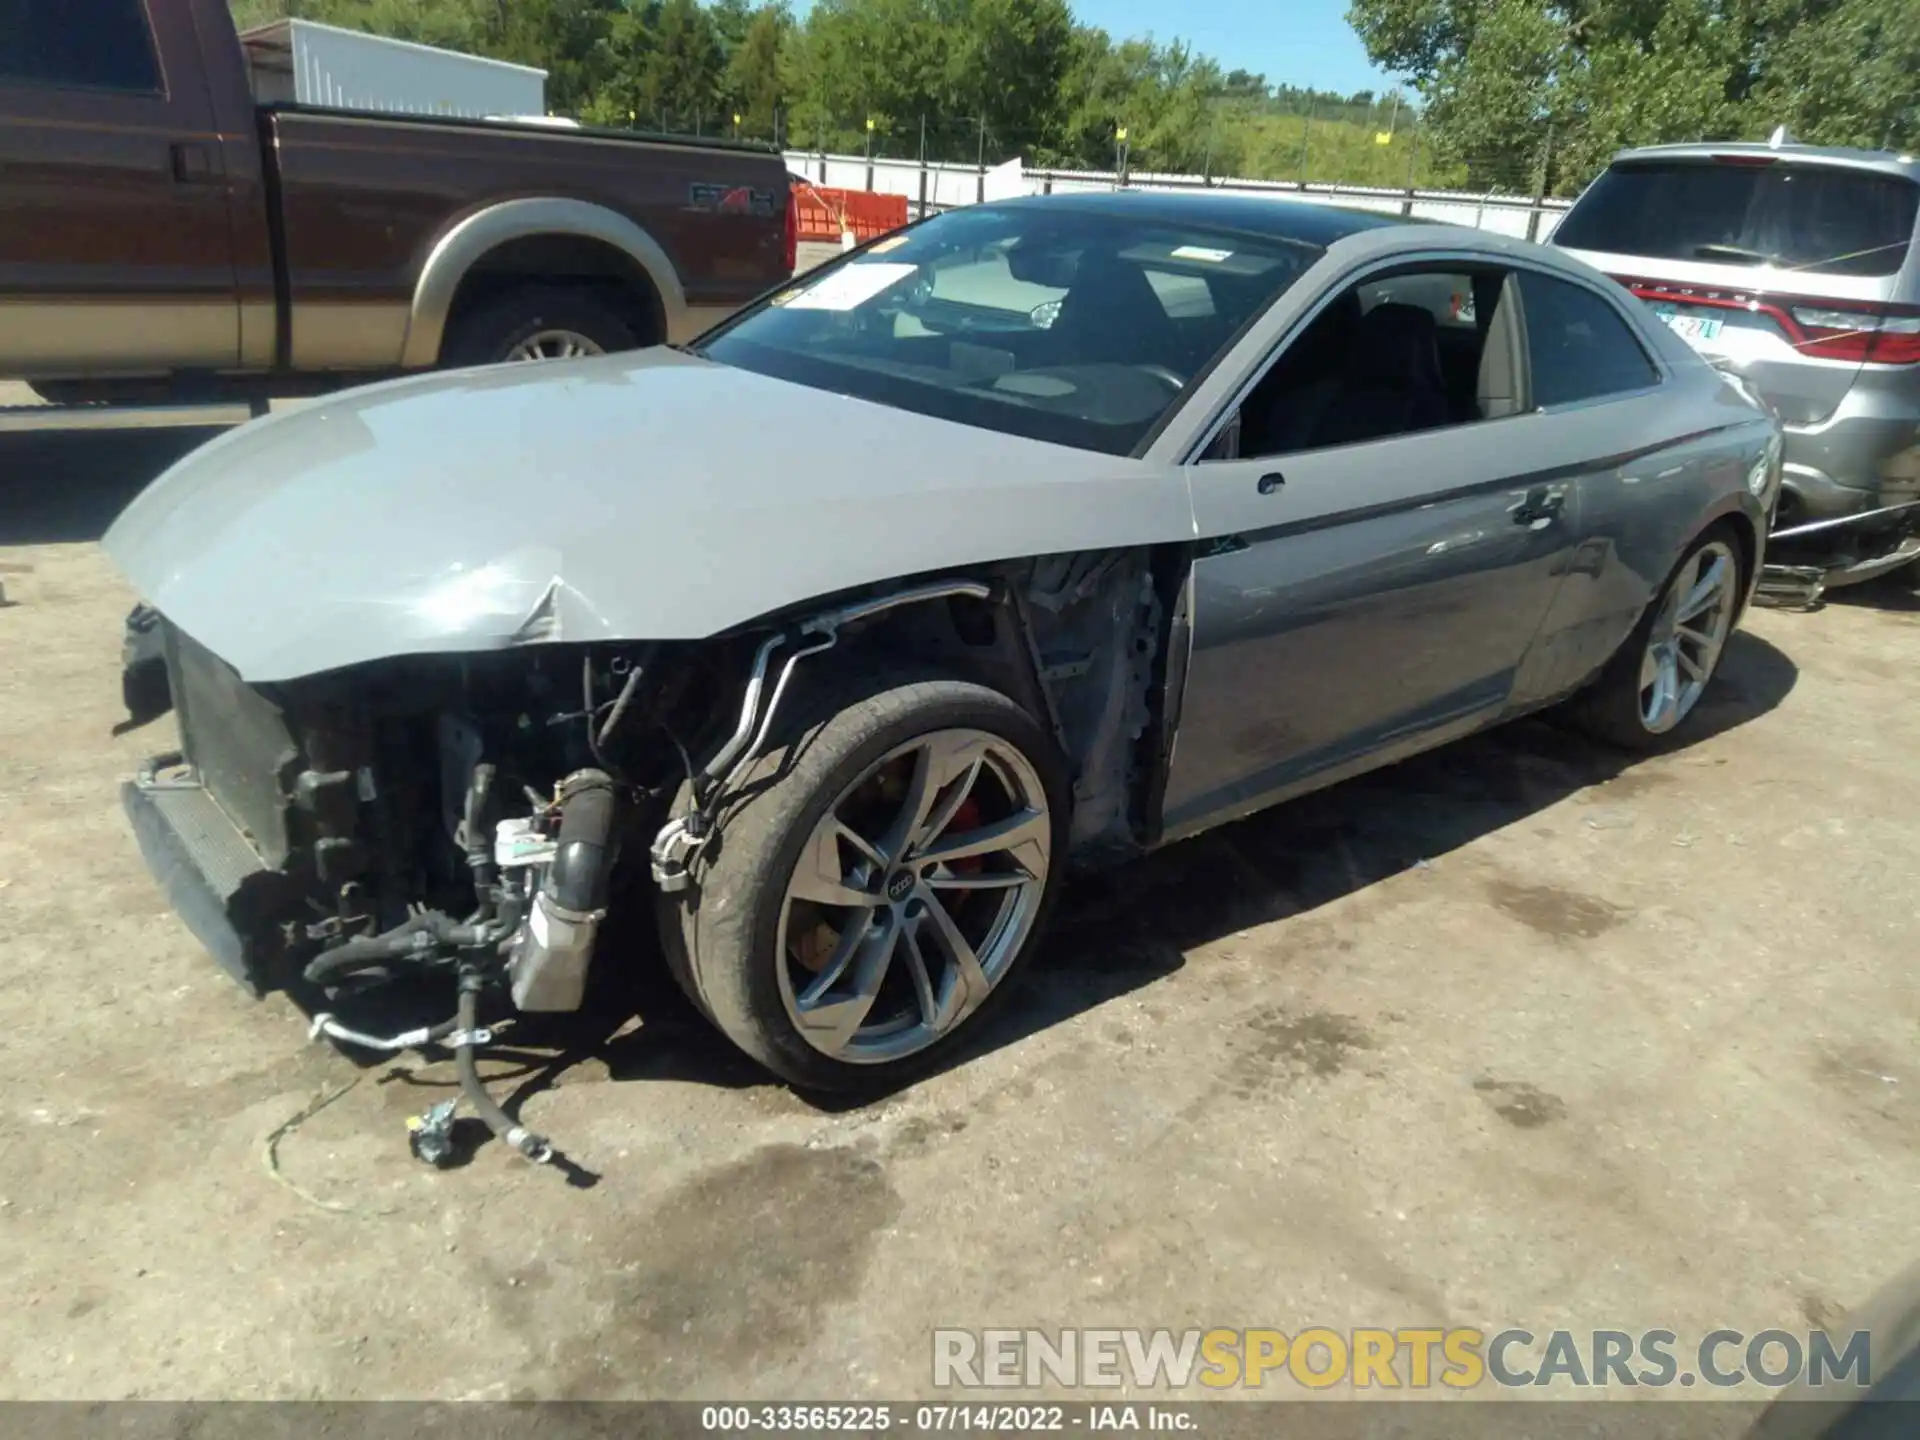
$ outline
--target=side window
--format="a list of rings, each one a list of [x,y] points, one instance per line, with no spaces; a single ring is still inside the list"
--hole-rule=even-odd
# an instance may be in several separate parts
[[[1474,329],[1476,322],[1473,280],[1470,275],[1442,272],[1421,272],[1394,276],[1364,284],[1359,288],[1363,313],[1382,303],[1414,305],[1432,314],[1438,326],[1460,329]]]
[[[1541,407],[1594,399],[1642,389],[1656,383],[1660,375],[1628,325],[1606,301],[1586,288],[1524,270],[1519,276],[1531,366],[1533,403]]]
[[[1242,404],[1238,417],[1237,456],[1255,458],[1362,442],[1498,418],[1512,409],[1488,402],[1487,356],[1508,353],[1500,341],[1513,327],[1503,316],[1504,272],[1415,267],[1365,280],[1340,294],[1288,345]]]
[[[36,0],[0,0],[0,82],[12,81],[51,86],[152,94],[161,91],[160,73],[143,0],[60,0],[56,5]]]

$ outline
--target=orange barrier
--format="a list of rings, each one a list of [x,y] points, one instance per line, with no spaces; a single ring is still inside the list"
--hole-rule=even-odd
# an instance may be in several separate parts
[[[845,233],[851,233],[856,243],[863,243],[906,225],[908,217],[907,196],[824,187],[796,181],[794,185],[798,241],[839,242]]]

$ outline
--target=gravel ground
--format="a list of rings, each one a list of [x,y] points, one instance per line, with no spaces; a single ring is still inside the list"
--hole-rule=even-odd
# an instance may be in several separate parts
[[[935,1325],[1667,1327],[1685,1334],[1827,1324],[1908,1263],[1920,1225],[1920,999],[1913,981],[1920,732],[1910,668],[1920,616],[1907,592],[1884,590],[1810,614],[1756,613],[1730,651],[1702,739],[1663,757],[1625,765],[1542,723],[1524,723],[1181,846],[1077,892],[1021,999],[962,1064],[882,1103],[838,1112],[814,1108],[732,1057],[656,976],[639,978],[633,1012],[525,1041],[488,1070],[584,1169],[573,1184],[484,1144],[463,1168],[436,1173],[408,1158],[403,1119],[449,1093],[450,1067],[406,1058],[363,1069],[305,1038],[302,1017],[282,999],[252,1003],[216,971],[160,902],[123,827],[115,787],[143,755],[170,744],[165,723],[116,738],[118,624],[131,598],[93,542],[116,508],[196,434],[0,437],[0,929],[13,998],[0,1031],[0,1397],[898,1397],[926,1393]]]

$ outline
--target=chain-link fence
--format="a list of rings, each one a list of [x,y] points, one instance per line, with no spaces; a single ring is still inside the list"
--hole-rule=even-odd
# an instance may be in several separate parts
[[[787,153],[795,169],[817,184],[905,194],[913,214],[1020,193],[1122,186],[1278,189],[1415,216],[1444,219],[1541,239],[1548,233],[1564,205],[1552,198],[1568,178],[1558,173],[1550,134],[1533,150],[1463,158],[1446,152],[1415,110],[1390,99],[1369,105],[1219,100],[1180,114],[1162,113],[1134,123],[1104,123],[1089,133],[1007,136],[990,117],[949,114],[904,117],[832,115],[802,107],[760,113],[666,109],[626,117],[634,128],[657,133],[743,140],[773,145]]]
[[[1534,148],[1494,155],[1459,157],[1439,146],[1417,110],[1391,98],[1364,105],[1224,98],[1131,120],[1104,121],[1070,133],[1010,134],[990,116],[927,113],[907,116],[829,114],[803,105],[753,113],[716,108],[631,110],[622,123],[657,133],[757,141],[790,151],[992,169],[1018,156],[1029,168],[1193,176],[1206,181],[1254,180],[1373,188],[1465,191],[1501,195],[1551,195],[1568,180],[1556,172],[1551,135]]]

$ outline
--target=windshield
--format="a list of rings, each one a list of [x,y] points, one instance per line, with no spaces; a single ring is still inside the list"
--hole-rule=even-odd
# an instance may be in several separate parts
[[[1618,165],[1601,176],[1562,222],[1553,238],[1555,245],[1617,254],[1779,268],[1840,276],[1885,277],[1901,270],[1913,235],[1920,187],[1898,177],[1851,170],[1741,159],[1734,161]]]
[[[1133,449],[1238,332],[1324,252],[1308,243],[1124,219],[1056,205],[976,206],[944,214],[804,276],[706,341],[700,353],[729,365],[931,416],[1084,449],[1123,455]]]

